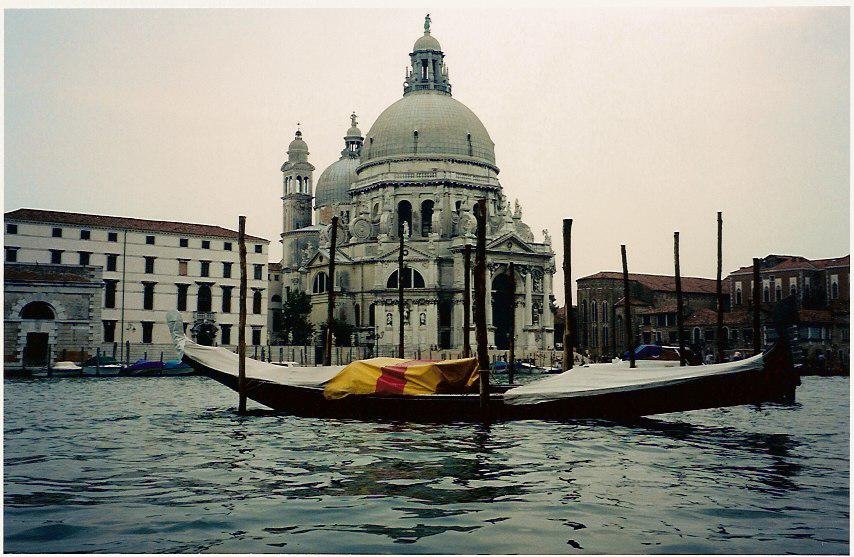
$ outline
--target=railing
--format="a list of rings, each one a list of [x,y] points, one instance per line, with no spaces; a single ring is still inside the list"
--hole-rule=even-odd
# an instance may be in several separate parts
[[[206,312],[195,311],[193,314],[193,322],[216,322],[216,312]]]
[[[358,182],[353,184],[353,189],[356,190],[366,187],[378,182],[399,181],[427,181],[448,180],[496,187],[500,186],[497,177],[479,175],[450,171],[423,171],[421,172],[385,172]]]

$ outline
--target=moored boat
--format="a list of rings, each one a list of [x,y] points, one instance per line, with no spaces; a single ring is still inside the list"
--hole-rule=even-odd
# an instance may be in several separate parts
[[[780,342],[764,353],[744,360],[706,366],[621,368],[577,368],[518,387],[492,385],[488,408],[482,409],[478,393],[467,392],[408,395],[399,393],[379,392],[330,398],[324,388],[343,371],[344,366],[330,366],[285,368],[246,358],[246,394],[248,398],[274,410],[302,416],[371,419],[399,419],[425,421],[481,420],[485,414],[494,420],[528,419],[560,420],[590,418],[622,419],[672,412],[773,401],[793,401],[799,379],[793,370],[787,346]],[[238,387],[238,355],[225,349],[198,345],[183,335],[182,328],[170,324],[178,349],[187,364],[235,391]]]

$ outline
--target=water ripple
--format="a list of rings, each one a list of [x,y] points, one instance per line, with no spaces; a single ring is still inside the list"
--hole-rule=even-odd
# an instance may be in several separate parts
[[[849,549],[848,378],[806,378],[794,405],[762,405],[694,412],[623,422],[594,420],[565,423],[526,421],[490,425],[451,423],[437,425],[296,418],[254,407],[248,416],[236,416],[233,393],[201,377],[88,381],[66,379],[5,381],[4,468],[4,543],[8,552],[139,552],[438,553],[847,553]]]

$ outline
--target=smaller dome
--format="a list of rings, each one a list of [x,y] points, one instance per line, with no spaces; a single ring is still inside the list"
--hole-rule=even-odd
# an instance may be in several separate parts
[[[359,158],[343,157],[325,169],[318,180],[315,190],[315,206],[319,207],[334,204],[347,204],[351,201],[348,192],[351,185],[356,179],[356,169],[359,164]]]
[[[346,137],[352,137],[354,138],[359,137],[363,137],[362,134],[361,130],[357,127],[353,126],[349,128],[347,132]]]
[[[301,131],[297,130],[295,134],[295,139],[289,144],[288,148],[288,152],[292,152],[302,151],[307,153],[308,149],[307,144],[303,140]]]
[[[414,43],[413,52],[430,50],[431,51],[437,51],[441,52],[441,47],[439,42],[428,31]]]

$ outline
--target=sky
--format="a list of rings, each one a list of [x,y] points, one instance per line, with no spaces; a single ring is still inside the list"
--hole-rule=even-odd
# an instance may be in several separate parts
[[[627,244],[629,272],[673,274],[673,232],[679,230],[682,276],[716,276],[716,212],[723,211],[723,274],[773,252],[820,258],[849,254],[850,168],[849,8],[694,8],[479,9],[431,11],[432,33],[442,44],[455,97],[479,115],[494,141],[500,180],[507,197],[518,200],[538,242],[548,228],[556,255],[555,296],[563,302],[561,221],[573,218],[572,278],[621,268],[620,244]],[[221,10],[6,10],[4,21],[4,211],[27,207],[214,224],[236,229],[239,214],[247,215],[247,233],[271,239],[271,255],[280,253],[282,162],[299,121],[318,177],[339,155],[352,110],[365,134],[381,111],[400,97],[409,50],[423,31],[424,10],[367,9]]]

